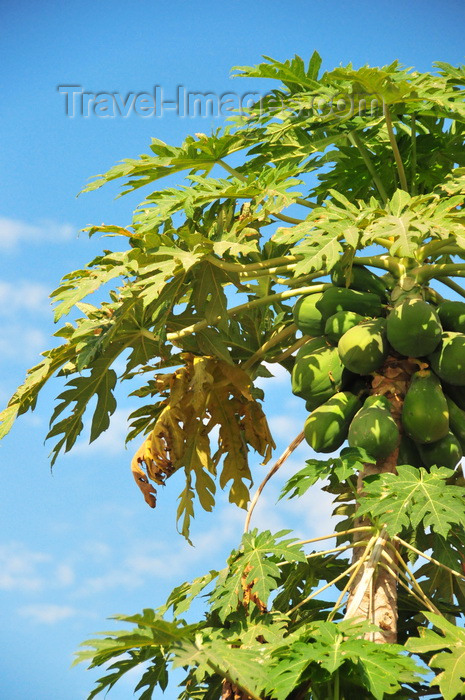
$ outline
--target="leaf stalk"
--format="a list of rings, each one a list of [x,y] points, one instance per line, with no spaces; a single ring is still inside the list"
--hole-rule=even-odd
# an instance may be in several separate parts
[[[232,308],[227,311],[227,316],[232,317],[244,311],[264,305],[269,304],[305,294],[305,295],[322,292],[333,285],[329,284],[321,284],[319,285],[309,286],[298,289],[290,290],[258,298]],[[217,318],[210,322],[204,319],[198,322],[184,328],[180,331],[176,332],[168,333],[166,337],[170,341],[176,341],[186,336],[204,329],[209,326],[213,326],[220,322],[222,317],[218,316]]]
[[[365,164],[382,199],[384,205],[387,203],[388,199],[387,193],[370,157],[369,152],[355,132],[349,132],[348,136],[349,140],[358,150]]]
[[[408,185],[402,160],[394,132],[392,121],[388,105],[384,103],[383,107],[383,111],[386,123],[389,139],[395,160],[401,188],[402,189],[408,192]]]

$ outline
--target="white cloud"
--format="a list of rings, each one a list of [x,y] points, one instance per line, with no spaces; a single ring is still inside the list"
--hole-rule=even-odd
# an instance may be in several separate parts
[[[0,384],[0,403],[1,405],[5,404],[8,399],[9,401],[10,395]]]
[[[290,414],[283,414],[281,415],[273,415],[268,418],[268,422],[273,436],[277,438],[284,438],[289,444],[301,431],[303,426]]]
[[[274,532],[280,529],[294,528],[296,537],[305,539],[334,532],[335,524],[341,519],[330,516],[334,508],[333,502],[334,496],[322,490],[326,482],[319,481],[300,497],[292,499],[285,498],[279,501],[279,496],[284,485],[292,476],[304,468],[307,460],[315,456],[314,452],[304,440],[283,464],[266,485],[260,497],[254,510],[251,522],[251,528],[268,529]],[[259,473],[254,471],[255,487],[261,482],[271,467],[271,462]],[[278,422],[282,421],[283,430],[289,428],[287,416],[277,416]],[[280,455],[277,451],[275,458]]]
[[[294,518],[296,536],[303,539],[307,539],[333,533],[337,523],[342,517],[334,517],[331,515],[334,508],[333,500],[335,496],[321,490],[323,483],[312,486],[302,497],[285,501],[281,501],[283,510],[287,514]]]
[[[22,311],[45,312],[50,312],[51,307],[48,298],[50,291],[46,286],[38,283],[33,283],[26,281],[19,281],[12,283],[0,281],[0,314],[5,315],[12,315]]]
[[[95,561],[100,562],[104,559],[108,559],[111,555],[112,551],[110,546],[106,543],[101,541],[93,540],[83,544],[82,549],[86,559],[90,558],[93,562]]]
[[[45,624],[55,624],[78,614],[80,612],[72,607],[65,605],[40,603],[24,606],[19,608],[18,612],[22,617],[26,617],[33,622]]]
[[[11,542],[0,546],[0,590],[30,593],[40,591],[46,588],[54,588],[59,589],[71,586],[75,578],[73,568],[66,562],[56,562],[51,554],[43,552],[32,551],[21,542]]]
[[[55,578],[55,582],[58,586],[63,587],[71,586],[75,580],[75,574],[73,568],[68,564],[59,564],[56,568]]]
[[[252,514],[250,529],[269,530],[274,533],[280,530],[289,528],[289,521],[284,518],[281,505],[276,503],[279,493],[275,488],[265,488],[260,497]]]
[[[30,224],[22,220],[4,217],[0,217],[0,250],[6,252],[11,252],[17,249],[23,242],[36,243],[51,242],[56,243],[68,240],[75,234],[75,230],[70,224],[64,224],[49,220],[45,220],[36,225]]]
[[[264,364],[266,368],[270,371],[274,378],[268,380],[265,378],[263,378],[263,382],[268,382],[268,387],[273,382],[273,386],[278,383],[281,384],[290,384],[290,372],[281,365],[277,363],[265,363]]]
[[[214,525],[199,533],[193,533],[192,537],[195,547],[191,546],[180,538],[177,546],[173,547],[172,543],[161,540],[143,539],[139,536],[128,542],[118,552],[118,566],[110,566],[100,574],[85,579],[76,594],[79,598],[116,588],[124,588],[131,590],[141,587],[149,581],[168,580],[179,581],[192,578],[192,569],[229,545],[233,546],[238,544],[246,513],[228,504],[218,508],[215,514]]]
[[[281,529],[294,529],[293,535],[301,539],[306,539],[332,533],[339,519],[331,516],[334,507],[333,502],[334,496],[321,490],[321,484],[317,484],[309,489],[306,493],[299,498],[278,500],[280,492],[280,484],[271,482],[265,487],[254,510],[251,522],[251,529],[268,530],[275,532]]]
[[[0,546],[0,589],[6,590],[23,591],[35,591],[40,590],[46,581],[40,571],[41,564],[50,563],[51,558],[50,555],[40,552],[34,552],[29,550],[19,543],[12,543]]]
[[[15,324],[2,324],[2,332],[0,336],[0,358],[8,360],[11,359],[25,361],[40,361],[40,353],[47,349],[50,341],[47,335],[37,328],[30,326],[22,326]]]
[[[78,441],[69,455],[73,457],[77,455],[92,455],[100,453],[104,453],[107,455],[120,455],[126,450],[125,440],[128,430],[128,419],[129,409],[116,409],[115,413],[111,416],[109,428],[103,433],[92,443],[88,444],[88,438]],[[86,432],[88,436],[90,425],[90,421],[89,419]]]

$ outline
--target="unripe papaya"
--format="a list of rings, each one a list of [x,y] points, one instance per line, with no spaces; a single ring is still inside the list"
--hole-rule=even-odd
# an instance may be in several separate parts
[[[356,290],[364,292],[370,292],[378,295],[380,298],[385,299],[386,295],[386,287],[381,278],[376,275],[363,265],[354,264],[349,273],[339,261],[331,270],[331,280],[334,285],[340,287],[349,287]]]
[[[357,325],[365,320],[365,318],[359,314],[351,311],[340,311],[328,318],[325,325],[324,334],[330,342],[337,344],[340,338],[351,328]]]
[[[438,308],[438,314],[444,330],[462,333],[465,333],[465,302],[448,300],[441,303]]]
[[[367,397],[363,405],[364,408],[376,407],[381,408],[390,412],[390,403],[386,396],[373,394]]]
[[[325,321],[331,316],[339,311],[353,311],[363,316],[374,317],[380,316],[382,311],[382,304],[379,296],[373,293],[365,292],[339,287],[330,287],[324,291],[321,298],[316,303],[317,308],[322,314]]]
[[[326,402],[315,409],[307,419],[304,428],[305,441],[316,451],[325,453],[337,450],[347,437],[349,426],[352,419],[361,406],[360,400],[349,392],[338,392]]]
[[[465,386],[465,335],[460,333],[452,332],[446,332],[442,334],[442,342],[439,348],[434,352],[428,356],[432,368],[437,375],[446,382],[458,386]]]
[[[348,442],[351,447],[358,447],[364,449],[373,457],[378,460],[385,458],[396,448],[399,438],[399,432],[396,424],[389,411],[377,405],[367,407],[363,407],[355,416],[350,425],[348,435]]]
[[[446,396],[450,397],[459,408],[465,411],[465,392],[462,388],[455,386],[449,384],[445,382],[442,382],[444,392]]]
[[[336,348],[330,345],[322,338],[314,338],[299,349],[292,372],[292,392],[307,401],[308,410],[312,410],[323,403],[341,389],[344,367],[341,362]]]
[[[316,350],[326,347],[329,345],[326,340],[322,337],[318,337],[307,340],[298,350],[295,356],[295,362],[299,361],[304,357],[310,354]]]
[[[397,462],[398,465],[410,465],[419,468],[423,465],[417,445],[407,436],[404,433],[401,437]]]
[[[449,413],[449,421],[450,429],[460,443],[462,450],[465,450],[465,413],[450,397],[446,396]]]
[[[462,448],[458,440],[451,431],[447,435],[438,441],[428,444],[419,445],[419,451],[423,462],[423,466],[429,468],[434,465],[441,467],[447,467],[454,470],[463,455]]]
[[[340,339],[338,345],[338,352],[343,363],[349,370],[358,374],[365,375],[377,370],[383,363],[388,353],[388,347],[385,330],[386,326],[385,319],[380,318],[374,320],[366,321],[348,330]]]
[[[294,321],[298,328],[304,335],[315,336],[321,336],[324,331],[324,322],[321,311],[316,306],[317,302],[322,299],[322,293],[312,294],[306,296],[302,296],[296,303],[293,308],[293,315]]]
[[[446,399],[443,393],[439,379],[430,370],[420,370],[413,375],[404,402],[402,413],[402,421],[406,434],[417,443],[421,444],[434,442],[446,436],[449,430],[449,413]]]
[[[351,372],[345,368],[343,368],[339,390],[342,391],[348,391],[356,396],[360,397],[364,396],[369,392],[371,385],[369,381],[369,377],[362,377]],[[321,401],[317,401],[312,397],[311,399],[307,400],[305,406],[308,413],[312,412],[317,406],[321,405]]]
[[[396,351],[403,355],[410,357],[420,357],[432,353],[441,342],[442,327],[438,316],[432,305],[420,299],[406,299],[392,309],[387,318],[387,337],[389,342]]]
[[[388,290],[393,290],[396,285],[397,285],[398,281],[390,272],[386,273],[380,277],[380,279]]]

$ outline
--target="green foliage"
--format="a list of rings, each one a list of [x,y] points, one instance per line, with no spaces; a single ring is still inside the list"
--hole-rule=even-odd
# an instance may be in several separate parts
[[[407,465],[399,465],[396,474],[386,473],[367,478],[363,494],[360,498],[359,514],[369,514],[374,518],[380,518],[390,534],[395,535],[406,529],[420,527],[427,528],[431,527],[437,534],[447,537],[452,527],[462,527],[465,517],[465,507],[462,488],[454,485],[448,485],[445,481],[455,473],[447,468],[432,467],[429,474],[424,468],[417,469]]]
[[[281,493],[281,499],[285,496],[291,498],[302,495],[320,479],[326,479],[335,480],[336,483],[342,483],[355,475],[363,469],[364,464],[374,464],[375,460],[362,449],[349,447],[342,449],[338,457],[332,457],[327,460],[317,460],[315,459],[307,460],[306,467],[295,474],[288,480]]]
[[[212,609],[217,611],[220,618],[223,622],[229,614],[236,611],[239,603],[244,601],[245,592],[251,588],[262,604],[266,606],[270,593],[277,588],[277,580],[281,577],[278,562],[301,562],[305,563],[306,559],[300,547],[295,544],[295,539],[282,540],[278,542],[277,538],[287,535],[289,531],[282,531],[273,536],[268,530],[260,533],[256,531],[244,534],[241,551],[231,553],[228,567],[220,578],[220,582],[211,597]]]
[[[402,647],[391,645],[380,646],[359,637],[369,629],[368,625],[348,621],[337,624],[326,622],[319,622],[305,627],[305,635],[299,635],[300,639],[292,644],[280,647],[273,651],[273,657],[280,660],[271,671],[268,681],[267,690],[275,700],[285,700],[296,687],[306,678],[311,679],[319,668],[321,680],[340,674],[339,683],[348,691],[351,687],[353,694],[357,693],[357,689],[367,689],[376,700],[382,700],[385,695],[391,695],[401,687],[401,683],[407,683],[419,680],[419,669],[411,658],[400,654]]]
[[[317,697],[324,697],[335,688],[334,679],[344,693],[368,692],[367,697],[381,700],[387,695],[392,696],[405,684],[418,682],[421,678],[421,670],[413,659],[403,654],[400,645],[385,645],[381,648],[373,642],[359,637],[373,627],[366,623],[342,622],[338,624],[327,622],[304,623],[291,630],[285,617],[267,615],[263,624],[254,624],[253,619],[242,624],[239,628],[222,631],[208,624],[186,625],[179,620],[168,622],[153,612],[146,610],[142,614],[130,617],[117,616],[118,620],[138,625],[130,631],[109,633],[102,639],[87,640],[83,645],[87,648],[77,654],[76,662],[91,660],[91,667],[106,665],[115,658],[89,698],[113,686],[123,675],[141,663],[150,663],[136,691],[148,686],[139,699],[150,699],[158,685],[162,690],[166,687],[167,665],[192,669],[184,682],[186,689],[183,698],[209,698],[209,688],[218,686],[219,679],[226,679],[255,700],[266,697],[276,700],[286,700],[295,688],[313,689]]]
[[[438,615],[430,613],[425,616],[442,634],[427,628],[420,628],[420,637],[411,639],[406,643],[406,648],[413,653],[423,653],[440,652],[431,657],[429,664],[434,669],[438,668],[443,670],[431,682],[432,686],[438,685],[444,700],[453,700],[458,696],[462,697],[465,691],[465,631]]]
[[[262,405],[264,394],[256,379],[273,376],[273,363],[292,371],[297,349],[325,325],[315,312],[299,315],[299,299],[348,296],[374,297],[375,303],[360,314],[384,318],[397,303],[410,298],[438,305],[443,299],[430,283],[433,279],[465,298],[464,289],[451,278],[465,277],[465,150],[465,68],[437,62],[434,73],[419,73],[394,63],[380,68],[345,66],[321,74],[321,57],[315,51],[307,65],[298,55],[284,63],[267,57],[258,66],[237,68],[237,76],[274,79],[277,87],[244,113],[231,116],[227,127],[189,137],[178,147],[153,139],[149,154],[121,162],[83,188],[88,192],[120,179],[124,194],[176,175],[180,178],[165,189],[149,189],[127,228],[113,224],[88,227],[87,232],[117,241],[116,250],[105,250],[82,269],[66,274],[54,293],[55,320],[71,317],[55,334],[61,344],[45,352],[0,415],[0,439],[9,432],[17,416],[34,409],[43,385],[54,376],[64,380],[51,421],[52,461],[73,446],[88,422],[91,442],[107,429],[116,407],[115,388],[127,380],[133,406],[127,440],[144,439],[131,462],[132,471],[149,505],[155,506],[154,484],[164,484],[176,470],[185,473],[176,516],[182,533],[188,539],[196,498],[204,510],[213,510],[218,484],[239,507],[247,508],[253,475],[248,458],[252,449],[267,463],[275,446]],[[319,483],[335,500],[335,546],[307,553],[287,532],[247,532],[225,566],[175,588],[161,608],[118,620],[135,626],[130,631],[112,631],[86,643],[77,659],[105,669],[88,700],[109,689],[127,672],[140,667],[139,700],[149,700],[167,686],[171,666],[186,669],[179,700],[215,700],[223,696],[268,700],[416,699],[432,695],[410,653],[440,672],[433,682],[447,700],[464,693],[464,638],[460,617],[465,605],[463,475],[457,470],[419,465],[399,465],[396,473],[379,472],[372,455],[361,449],[348,448],[324,461],[312,459],[288,480],[280,497],[299,498]],[[398,645],[373,642],[374,626],[341,618],[345,595],[358,587],[352,547],[368,573],[375,565],[400,579]],[[317,356],[320,384],[348,383],[357,402],[370,394],[385,394],[394,406],[424,359],[391,357],[367,377],[349,378],[333,345],[334,367],[323,367]],[[200,595],[207,601],[205,619],[189,625],[182,619]],[[419,442],[434,422],[423,412]],[[431,411],[431,402],[416,402],[416,409]],[[424,560],[414,573],[408,567],[420,557]],[[426,619],[444,634],[423,627]],[[91,304],[89,298],[95,292],[102,301]],[[442,435],[449,429],[444,411]],[[453,387],[444,388],[459,403]]]

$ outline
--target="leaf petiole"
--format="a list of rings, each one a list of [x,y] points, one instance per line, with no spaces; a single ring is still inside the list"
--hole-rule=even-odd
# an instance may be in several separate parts
[[[226,312],[229,317],[235,316],[243,311],[263,305],[269,304],[297,296],[319,293],[332,286],[331,284],[319,284],[321,285],[308,286],[298,289],[290,290],[254,299],[250,301],[232,308]],[[181,338],[196,332],[202,330],[210,325],[214,325],[222,320],[220,315],[210,323],[205,319],[184,328],[180,331],[173,333],[168,333],[166,338],[170,341],[174,341]]]

